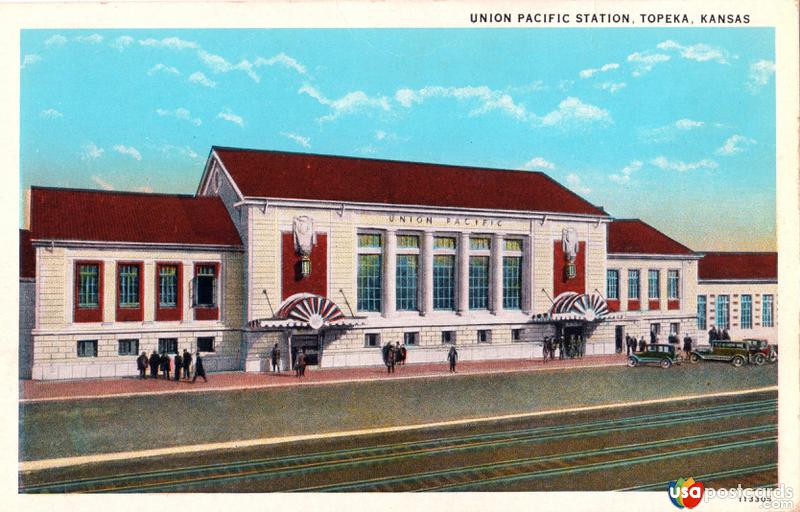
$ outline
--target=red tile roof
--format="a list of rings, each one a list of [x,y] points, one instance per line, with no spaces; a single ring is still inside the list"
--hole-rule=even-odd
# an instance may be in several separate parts
[[[708,252],[698,261],[698,280],[777,280],[777,267],[778,255],[774,252]]]
[[[153,243],[242,246],[241,240],[221,200],[216,197],[196,197],[184,195],[174,195],[33,187],[31,195],[31,230],[33,239]]]
[[[608,231],[607,252],[611,254],[684,255],[690,255],[695,254],[692,250],[669,237],[655,228],[638,219],[621,219],[609,223]]]
[[[215,151],[232,177],[242,194],[247,197],[319,200],[500,210],[513,210],[598,215],[607,215],[604,211],[588,202],[541,172],[501,170],[458,166],[283,152],[214,147]]]
[[[19,278],[35,278],[35,252],[31,243],[31,233],[27,230],[19,229]]]

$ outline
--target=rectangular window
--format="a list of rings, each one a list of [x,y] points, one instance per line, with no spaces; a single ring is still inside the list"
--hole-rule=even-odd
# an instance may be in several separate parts
[[[668,299],[673,299],[671,300],[679,299],[679,270],[668,270]]]
[[[382,248],[382,239],[380,234],[373,234],[358,234],[358,248]]]
[[[674,322],[676,323],[670,323],[670,334],[672,334],[676,335],[680,334],[680,323]]]
[[[456,239],[453,237],[434,237],[434,249],[452,250],[456,250]]]
[[[521,341],[521,336],[522,330],[520,329],[512,329],[511,333],[512,335],[512,341]]]
[[[516,239],[507,239],[504,241],[505,247],[505,251],[510,252],[522,252],[522,240]]]
[[[729,320],[729,295],[718,295],[716,299],[716,327],[719,329],[730,329]]]
[[[489,285],[489,257],[479,256],[473,256],[469,258],[469,305],[470,309],[488,309]]]
[[[455,281],[454,277],[455,271],[455,257],[451,255],[435,255],[433,263],[433,308],[436,310],[454,310]]]
[[[417,310],[418,285],[418,255],[400,254],[397,255],[396,276],[396,309],[400,311],[413,311]]]
[[[217,304],[217,276],[216,274],[217,266],[213,264],[198,264],[195,269],[195,278],[194,301],[195,306],[215,308]]]
[[[762,295],[762,327],[774,327],[774,300],[773,295]]]
[[[648,299],[660,299],[660,274],[659,270],[654,270],[650,269],[652,270],[648,270]]]
[[[628,299],[635,300],[640,300],[640,273],[638,269],[636,270],[628,270]]]
[[[98,340],[81,340],[77,342],[77,357],[97,357],[98,349]]]
[[[78,274],[78,307],[83,308],[97,308],[99,305],[99,278],[100,272],[98,264],[77,264]]]
[[[397,247],[400,249],[415,249],[419,248],[419,237],[416,235],[397,235]]]
[[[358,258],[357,295],[357,308],[359,311],[372,312],[379,312],[381,309],[381,278],[382,258],[380,254],[359,254]]]
[[[404,335],[404,344],[407,345],[416,345],[418,344],[419,334],[418,332],[405,332]]]
[[[470,238],[470,250],[484,250],[488,251],[491,247],[491,239],[483,237],[476,237],[474,238]]]
[[[752,295],[741,295],[741,308],[740,327],[743,329],[752,329]]]
[[[650,332],[654,332],[656,335],[660,334],[660,324],[658,323],[654,323],[650,324]]]
[[[140,265],[136,264],[120,264],[118,272],[119,284],[119,308],[140,308],[140,285]]]
[[[119,339],[118,342],[118,355],[137,355],[139,350],[139,339]]]
[[[698,329],[703,330],[707,328],[706,320],[707,316],[707,304],[705,295],[697,295],[697,321]]]
[[[177,338],[158,338],[158,352],[161,354],[165,353],[168,354],[177,354],[177,345],[178,343]]]
[[[445,344],[455,344],[456,340],[456,335],[455,331],[442,331],[442,343]]]
[[[488,330],[478,330],[477,333],[477,342],[480,343],[489,343],[491,340],[491,332]]]
[[[197,337],[197,350],[200,352],[214,352],[215,348],[214,344],[215,338],[213,337]]]
[[[376,347],[380,346],[380,337],[379,333],[366,333],[365,336],[365,347]]]
[[[521,257],[516,256],[512,257],[503,257],[503,308],[508,309],[520,309],[521,299]]]
[[[607,287],[606,298],[610,300],[619,300],[619,270],[607,270]]]
[[[172,308],[177,307],[178,293],[178,270],[177,266],[169,265],[164,265],[159,267],[159,307],[164,308]]]

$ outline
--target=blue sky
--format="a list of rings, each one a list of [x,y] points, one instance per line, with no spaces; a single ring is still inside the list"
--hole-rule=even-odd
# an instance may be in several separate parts
[[[21,35],[21,186],[36,185],[194,193],[211,145],[219,145],[544,171],[617,218],[639,217],[694,249],[775,250],[775,101],[773,29],[748,28],[708,29],[622,29],[264,30],[24,30]]]

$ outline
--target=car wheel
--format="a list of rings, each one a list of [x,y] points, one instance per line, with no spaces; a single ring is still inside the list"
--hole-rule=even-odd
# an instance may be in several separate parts
[[[631,357],[628,359],[628,363],[627,363],[629,367],[633,367],[637,366],[638,362],[635,358]]]
[[[692,353],[689,358],[689,359],[692,363],[696,363],[700,361],[700,357],[696,354]]]
[[[763,365],[766,361],[766,359],[764,355],[759,353],[754,356],[753,361],[757,366]]]
[[[740,367],[744,365],[745,363],[745,359],[741,356],[736,356],[732,359],[731,363],[736,367]]]
[[[668,359],[663,359],[660,364],[661,367],[665,369],[667,369],[671,367],[672,366],[672,362]]]

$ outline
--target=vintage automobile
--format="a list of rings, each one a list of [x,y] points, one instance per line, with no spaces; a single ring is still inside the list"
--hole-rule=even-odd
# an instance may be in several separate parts
[[[680,364],[680,357],[676,346],[669,344],[652,344],[647,346],[645,350],[641,352],[634,352],[628,359],[628,366],[633,367],[645,364],[657,364],[664,368],[669,368],[674,364]]]
[[[777,362],[777,350],[775,346],[769,344],[767,340],[761,339],[745,339],[744,342],[748,343],[750,351],[750,361],[757,365],[761,365],[768,361],[771,363]]]
[[[750,345],[744,341],[716,340],[711,342],[710,346],[700,346],[691,352],[689,358],[691,362],[698,362],[702,360],[730,362],[734,367],[740,367],[751,361],[751,352]]]

